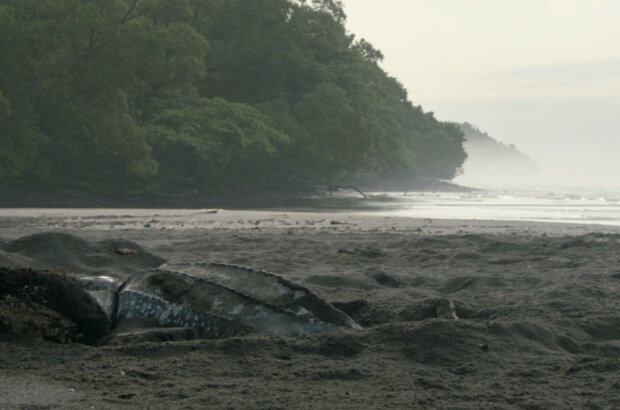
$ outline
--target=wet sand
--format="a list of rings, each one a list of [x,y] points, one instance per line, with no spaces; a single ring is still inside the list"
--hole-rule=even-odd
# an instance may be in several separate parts
[[[0,211],[0,265],[28,266],[90,274],[103,273],[121,278],[152,258],[232,263],[272,271],[306,286],[357,320],[364,330],[336,329],[320,334],[297,338],[251,335],[227,339],[162,342],[127,342],[113,345],[95,346],[46,340],[36,335],[0,338],[0,408],[529,408],[620,408],[620,227],[512,222],[436,220],[376,217],[357,214],[193,210],[4,210]],[[142,247],[145,259],[134,264],[107,254],[103,244],[133,242]],[[17,239],[43,232],[63,232],[76,236],[78,243],[21,242]]]

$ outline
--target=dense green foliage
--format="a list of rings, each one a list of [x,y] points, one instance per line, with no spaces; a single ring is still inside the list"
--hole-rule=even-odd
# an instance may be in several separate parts
[[[353,175],[389,176],[394,174],[443,178],[452,178],[464,161],[463,136],[456,126],[437,121],[432,115],[411,104],[403,87],[378,66],[383,55],[364,40],[357,41],[345,31],[345,16],[338,1],[329,0],[0,0],[0,180],[88,186],[92,189],[124,191],[151,185],[160,189],[215,188],[227,186],[334,182]]]

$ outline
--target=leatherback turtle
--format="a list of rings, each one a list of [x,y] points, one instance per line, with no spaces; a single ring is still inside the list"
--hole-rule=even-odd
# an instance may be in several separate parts
[[[210,263],[167,262],[158,268],[136,272],[122,282],[103,276],[79,278],[79,282],[90,300],[86,303],[97,307],[98,314],[88,316],[97,323],[96,327],[77,312],[65,308],[65,315],[82,327],[83,333],[91,332],[85,339],[89,342],[104,342],[115,336],[164,328],[170,330],[191,329],[198,338],[222,338],[249,333],[263,333],[282,336],[298,336],[322,332],[337,326],[359,329],[359,325],[351,318],[304,287],[289,281],[276,274],[237,265]],[[63,295],[57,297],[56,310],[60,310],[72,291],[65,289]],[[50,284],[50,276],[59,275],[49,272],[28,271],[34,274],[43,275]],[[48,295],[41,298],[47,301],[53,292],[48,290]]]

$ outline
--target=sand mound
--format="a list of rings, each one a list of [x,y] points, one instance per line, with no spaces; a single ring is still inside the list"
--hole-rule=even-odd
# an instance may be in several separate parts
[[[0,245],[0,262],[6,262],[6,266],[32,267],[57,270],[63,272],[98,275],[106,275],[118,278],[122,278],[131,273],[144,269],[155,268],[166,261],[152,254],[134,242],[125,240],[107,240],[91,242],[70,234],[49,232],[31,235],[8,242]]]
[[[0,249],[0,266],[11,267],[15,268],[26,267],[31,267],[35,268],[37,267],[41,267],[41,263],[33,259],[17,254],[4,251]]]

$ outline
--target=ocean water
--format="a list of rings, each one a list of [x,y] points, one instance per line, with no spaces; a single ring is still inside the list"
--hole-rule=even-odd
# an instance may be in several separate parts
[[[551,187],[505,188],[501,187],[467,192],[392,192],[374,193],[368,204],[369,208],[368,213],[375,214],[424,218],[498,220],[554,222],[612,225],[620,226],[620,190],[585,187]]]

